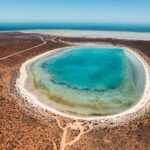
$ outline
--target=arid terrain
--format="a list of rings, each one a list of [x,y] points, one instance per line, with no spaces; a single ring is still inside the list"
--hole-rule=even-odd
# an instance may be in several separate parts
[[[78,42],[87,42],[102,43],[116,45],[123,45],[135,49],[145,58],[150,66],[150,41],[117,40],[118,39],[81,38],[57,37],[30,33],[8,32],[10,33],[0,33],[0,149],[9,150],[17,149],[54,150],[150,150],[150,111],[149,106],[144,113],[137,113],[136,118],[133,113],[133,118],[127,121],[120,123],[111,122],[91,121],[76,120],[70,119],[56,115],[41,108],[35,108],[19,95],[15,88],[15,80],[19,73],[19,70],[22,64],[27,60],[33,57],[56,48],[68,46]]]

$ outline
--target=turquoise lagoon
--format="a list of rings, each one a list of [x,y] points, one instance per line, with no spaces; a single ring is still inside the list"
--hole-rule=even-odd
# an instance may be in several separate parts
[[[125,111],[135,105],[140,99],[142,97],[145,85],[145,71],[143,66],[139,59],[134,55],[130,52],[122,48],[110,47],[88,46],[79,47],[65,48],[60,51],[55,51],[37,59],[28,65],[27,68],[28,77],[25,86],[28,91],[32,92],[40,102],[59,111],[76,115],[91,116],[97,115],[98,116],[103,116],[115,114]]]

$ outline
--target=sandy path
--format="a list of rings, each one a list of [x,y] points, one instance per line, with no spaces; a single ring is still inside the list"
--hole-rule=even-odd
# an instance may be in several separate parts
[[[53,144],[54,150],[57,150],[57,147],[55,142],[53,142]]]
[[[90,125],[86,126],[84,125],[80,122],[76,121],[75,123],[71,123],[67,124],[65,128],[63,130],[63,134],[62,139],[60,145],[60,150],[65,150],[66,147],[70,147],[80,140],[81,136],[82,136],[90,131],[97,126]],[[80,131],[78,135],[72,140],[68,142],[66,142],[67,134],[67,129],[70,128],[73,130],[78,130]],[[87,128],[88,126],[88,130]]]
[[[3,60],[9,58],[18,54],[20,54],[24,52],[28,51],[41,46],[46,44],[48,42],[46,41],[45,41],[43,37],[39,36],[40,40],[41,38],[42,43],[38,45],[36,45],[32,47],[25,49],[19,52],[14,53],[4,57],[0,58],[0,60]]]
[[[56,114],[72,119],[72,118],[76,120],[75,122],[66,123],[65,126],[66,127],[62,126],[58,116],[48,116],[51,118],[55,119],[59,127],[62,131],[62,135],[60,145],[60,150],[64,150],[67,149],[77,142],[79,141],[82,136],[90,131],[97,126],[101,126],[99,125],[95,125],[91,124],[84,125],[81,121],[80,123],[79,119],[90,120],[97,120],[101,119],[101,121],[105,121],[108,120],[111,122],[116,122],[116,124],[121,123],[123,123],[126,118],[127,121],[133,118],[132,113],[144,107],[148,103],[149,99],[149,89],[150,91],[149,84],[149,68],[146,62],[137,52],[132,50],[127,47],[123,47],[121,46],[119,47],[123,48],[132,53],[140,60],[144,67],[145,68],[146,76],[147,83],[145,87],[145,92],[144,92],[142,100],[134,107],[126,112],[119,114],[106,117],[95,117],[81,118],[77,116],[73,116],[59,112],[40,103],[39,102],[35,97],[28,92],[24,90],[23,85],[24,81],[23,81],[26,77],[26,71],[25,66],[29,63],[36,60],[38,58],[48,54],[49,52],[42,54],[28,61],[22,65],[21,69],[21,73],[18,81],[16,85],[20,90],[21,92],[22,90],[21,94],[29,95],[29,100],[31,100],[32,99],[34,104],[36,105],[40,105],[42,107],[46,110],[48,110]],[[75,136],[71,141],[67,142],[67,141],[69,129],[79,131],[78,135]],[[109,45],[97,44],[94,43],[93,45],[102,46],[107,46]],[[56,42],[55,39],[51,39],[52,42]],[[91,45],[91,43],[87,43],[84,45]],[[54,49],[58,51],[60,50],[62,50],[60,48],[58,49]],[[79,45],[82,45],[84,43],[79,43]],[[143,114],[145,110],[146,109],[143,109]],[[131,116],[129,116],[125,114],[129,114]],[[121,116],[124,115],[124,117]],[[57,147],[54,148],[57,149]]]
[[[85,134],[89,132],[93,129],[99,126],[101,125],[94,125],[90,124],[86,125],[88,124],[85,125],[81,122],[77,120],[75,122],[71,122],[66,124],[65,127],[62,126],[60,121],[59,118],[60,117],[54,116],[49,116],[54,119],[55,119],[59,127],[62,131],[62,135],[60,145],[60,150],[64,150],[68,147],[70,147],[80,140],[81,137]],[[7,56],[0,59],[1,60],[3,60],[11,57],[24,52],[41,46],[47,43],[48,42],[44,40],[43,37],[39,36],[40,40],[41,38],[42,43],[38,45],[31,47],[21,51]],[[78,130],[79,132],[79,134],[78,135],[74,137],[74,139],[68,142],[67,141],[68,131],[69,127],[72,130]],[[57,146],[54,140],[53,144],[54,150],[58,150]],[[51,39],[52,42],[58,42],[54,39]],[[8,87],[7,83],[4,77],[3,79],[7,86]],[[68,44],[72,44],[73,43],[69,43],[65,42],[64,43]],[[62,42],[64,41],[60,41]]]
[[[64,150],[67,148],[65,147],[70,147],[80,140],[81,136],[82,136],[87,133],[91,131],[93,129],[99,126],[99,125],[86,124],[86,125],[81,122],[77,120],[74,122],[67,123],[65,127],[62,126],[58,117],[56,116],[51,116],[51,118],[55,119],[59,127],[63,132],[61,139],[60,148],[60,150]],[[74,138],[74,139],[68,142],[65,140],[67,140],[68,132],[69,127],[72,130],[79,130],[79,134],[75,137]],[[57,150],[57,148],[55,144],[55,149]],[[53,145],[55,143],[54,141]]]

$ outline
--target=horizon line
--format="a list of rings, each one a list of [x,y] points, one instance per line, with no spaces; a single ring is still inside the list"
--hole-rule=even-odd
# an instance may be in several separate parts
[[[127,22],[129,23],[125,22],[91,22],[89,21],[85,22],[87,21],[83,22],[67,21],[50,21],[52,22],[48,21],[41,21],[43,22],[39,21],[32,21],[34,22],[30,21],[10,21],[6,22],[8,21],[2,21],[4,22],[0,22],[0,26],[2,24],[81,24],[85,25],[83,24],[88,25],[88,24],[91,25],[145,25],[150,26],[150,23],[138,22],[129,22],[131,23]]]

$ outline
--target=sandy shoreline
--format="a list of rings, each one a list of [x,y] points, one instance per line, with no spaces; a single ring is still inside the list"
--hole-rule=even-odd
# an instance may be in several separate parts
[[[150,102],[148,102],[140,110],[130,114],[121,116],[121,119],[105,119],[87,120],[64,117],[55,113],[48,111],[37,104],[33,104],[32,99],[27,100],[26,95],[22,96],[23,94],[16,89],[16,80],[20,75],[19,71],[22,65],[27,61],[48,51],[59,48],[75,45],[79,45],[79,43],[101,43],[107,45],[112,45],[117,46],[121,45],[132,49],[143,57],[140,58],[143,59],[150,65],[150,41],[134,40],[123,40],[95,38],[77,38],[53,36],[41,34],[15,32],[1,33],[0,31],[0,58],[6,57],[6,59],[0,60],[0,117],[1,115],[0,124],[0,149],[59,149],[64,145],[66,150],[81,149],[85,150],[98,149],[119,149],[117,148],[136,150],[148,150],[149,148],[150,135],[148,131],[150,131]],[[47,42],[45,45],[39,46],[42,42],[39,36],[41,36]],[[36,45],[38,47],[28,51],[22,51],[31,48]]]
[[[142,57],[136,52],[132,50],[127,47],[123,47],[121,46],[118,48],[123,48],[127,50],[131,53],[133,54],[140,60],[144,67],[146,75],[146,83],[144,92],[141,100],[135,105],[131,108],[128,109],[128,110],[118,114],[107,116],[89,116],[91,117],[77,116],[73,115],[64,113],[57,110],[48,106],[47,106],[36,99],[36,97],[29,92],[24,88],[24,84],[27,78],[27,74],[26,67],[28,65],[34,61],[49,54],[54,52],[63,50],[64,49],[69,48],[71,47],[60,48],[49,51],[38,56],[31,58],[33,59],[28,60],[23,64],[22,65],[20,69],[20,76],[17,78],[16,83],[16,87],[22,96],[22,97],[27,98],[28,102],[32,104],[36,107],[39,107],[54,113],[55,114],[69,118],[75,119],[88,120],[110,120],[121,121],[125,121],[126,118],[128,120],[133,118],[132,113],[134,113],[142,109],[143,114],[144,112],[145,106],[148,106],[149,104],[150,90],[149,71],[149,67],[143,57]],[[107,47],[113,46],[111,44],[109,45],[103,45],[91,43],[85,43],[87,44],[81,43],[83,44],[78,44],[78,46],[86,46],[90,45]],[[70,46],[73,47],[77,47],[75,46]]]
[[[26,33],[36,33],[45,35],[54,36],[70,37],[74,37],[78,38],[76,37],[85,38],[105,38],[122,39],[131,40],[135,40],[150,41],[150,33],[138,32],[134,32],[118,31],[95,31],[89,30],[91,31],[87,30],[63,30],[59,29],[59,30],[50,29],[48,30],[22,30],[19,32]]]

